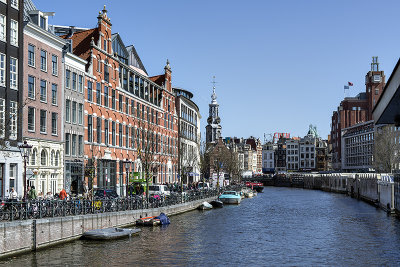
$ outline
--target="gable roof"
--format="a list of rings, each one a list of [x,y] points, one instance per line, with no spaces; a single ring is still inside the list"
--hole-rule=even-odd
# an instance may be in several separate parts
[[[87,61],[88,62],[90,62],[91,50],[91,41],[93,36],[93,38],[95,43],[97,43],[99,38],[99,35],[98,28],[95,28],[91,29],[74,33],[72,36],[66,35],[59,36],[62,38],[68,40],[72,40],[72,53]]]
[[[23,16],[23,20],[26,21],[31,21],[30,14],[29,16],[29,11],[32,11],[37,10],[36,6],[34,4],[31,0],[24,0]]]
[[[130,45],[126,47],[126,48],[129,54],[129,64],[134,66],[142,70],[148,75],[147,71],[144,66],[134,46],[135,45]],[[135,63],[137,64],[134,64]]]

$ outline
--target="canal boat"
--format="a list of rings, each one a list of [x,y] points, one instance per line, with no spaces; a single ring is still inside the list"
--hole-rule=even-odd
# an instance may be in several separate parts
[[[209,210],[213,208],[213,206],[209,203],[205,201],[206,202],[204,202],[199,206],[198,207],[199,210]]]
[[[218,200],[214,200],[209,203],[214,207],[212,208],[222,208],[223,206],[223,202]]]
[[[105,240],[116,239],[130,236],[136,234],[137,234],[142,230],[138,229],[118,228],[111,227],[113,228],[98,229],[87,231],[83,233],[83,238],[94,240]]]
[[[219,200],[224,203],[227,204],[240,204],[241,200],[241,197],[239,193],[235,191],[225,191],[219,196]]]
[[[170,224],[170,221],[168,217],[163,213],[162,213],[158,216],[152,216],[141,218],[137,220],[136,221],[136,225],[139,226],[154,226],[165,225]]]
[[[246,186],[258,192],[258,193],[262,193],[264,188],[263,183],[251,182],[246,182]]]

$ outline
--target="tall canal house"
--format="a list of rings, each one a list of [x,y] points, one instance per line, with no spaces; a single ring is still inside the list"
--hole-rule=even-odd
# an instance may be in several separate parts
[[[23,23],[24,9],[23,0],[11,0],[7,1],[1,0],[0,3],[0,197],[8,196],[9,189],[14,186],[19,195],[23,194],[23,179],[22,181],[23,163],[18,145],[22,140],[22,111],[23,74],[22,70],[23,62]]]
[[[130,177],[134,172],[143,175],[142,164],[139,154],[151,140],[157,140],[157,151],[154,158],[157,163],[153,172],[152,182],[157,183],[173,182],[177,181],[177,143],[178,139],[177,116],[175,108],[175,96],[172,90],[172,72],[168,61],[162,75],[149,77],[134,47],[130,46],[126,47],[119,34],[112,34],[111,29],[112,25],[104,7],[97,17],[97,28],[75,31],[72,27],[68,34],[60,36],[70,43],[73,54],[86,61],[85,69],[84,102],[84,148],[85,166],[91,166],[89,170],[85,168],[85,176],[90,187],[115,189],[120,195],[126,194],[125,189]],[[96,172],[92,181],[90,172]],[[58,28],[65,32],[65,28]]]

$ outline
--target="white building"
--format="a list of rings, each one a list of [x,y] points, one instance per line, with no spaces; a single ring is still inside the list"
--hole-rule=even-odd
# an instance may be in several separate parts
[[[286,144],[286,165],[287,171],[298,171],[299,169],[299,140],[289,139],[287,139]]]
[[[184,176],[184,183],[186,184],[200,181],[200,123],[201,116],[197,105],[192,101],[193,95],[191,92],[180,88],[173,88],[174,92],[176,95],[176,106],[177,114],[179,115],[178,120],[179,163],[178,168],[180,171],[180,175]]]
[[[312,170],[316,168],[316,148],[315,150],[316,138],[310,133],[300,140],[299,144],[300,150],[299,155],[300,153],[300,162],[299,169],[304,171],[311,170]]]
[[[275,156],[276,144],[270,143],[266,143],[268,144],[264,144],[262,150],[262,164],[263,172],[266,173],[274,173],[275,169]]]

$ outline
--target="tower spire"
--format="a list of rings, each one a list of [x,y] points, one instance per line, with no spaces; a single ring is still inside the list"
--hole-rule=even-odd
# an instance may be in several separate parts
[[[211,96],[212,102],[212,104],[216,104],[217,103],[216,98],[217,100],[217,96],[215,91],[216,87],[215,85],[217,82],[215,80],[215,76],[213,76],[213,81],[211,82],[213,85],[213,92]]]

